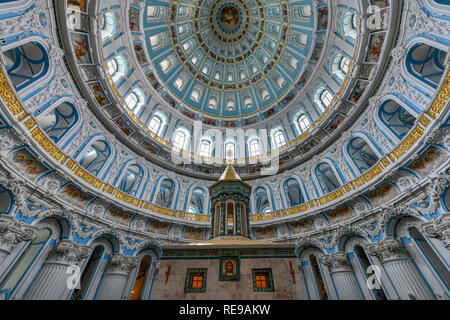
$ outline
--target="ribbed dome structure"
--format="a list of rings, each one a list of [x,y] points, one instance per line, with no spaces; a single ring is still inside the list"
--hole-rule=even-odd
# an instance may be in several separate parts
[[[449,183],[450,73],[450,5],[442,0],[317,0],[288,1],[254,0],[67,0],[0,0],[0,300],[67,299],[82,300],[213,299],[386,300],[449,300],[449,276],[450,192]],[[69,275],[80,274],[79,286],[70,286]],[[367,285],[376,271],[375,286]]]

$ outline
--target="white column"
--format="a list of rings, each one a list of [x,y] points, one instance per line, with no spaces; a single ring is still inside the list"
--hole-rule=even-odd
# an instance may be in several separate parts
[[[337,292],[338,290],[339,300],[364,300],[364,297],[359,286],[351,265],[346,256],[345,253],[339,252],[334,254],[325,256],[324,258],[324,262],[330,269],[331,275],[334,282]]]
[[[68,240],[63,240],[51,251],[46,261],[24,297],[25,300],[66,300],[72,290],[68,287],[68,279],[73,274],[67,273],[67,271],[69,266],[80,266],[80,262],[89,256],[92,250],[90,247],[74,243]]]
[[[115,254],[111,259],[101,282],[96,299],[97,300],[121,300],[128,297],[128,293],[125,293],[124,290],[126,285],[132,269],[138,266],[139,262],[139,259],[135,257],[126,256],[119,254]]]
[[[435,299],[428,286],[418,271],[413,262],[406,249],[399,239],[386,239],[378,243],[372,244],[367,246],[367,252],[371,255],[378,257],[384,267],[396,290],[402,300],[431,300]]]

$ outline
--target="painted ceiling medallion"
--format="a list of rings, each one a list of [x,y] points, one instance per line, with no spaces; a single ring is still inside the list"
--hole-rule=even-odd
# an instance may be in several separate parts
[[[310,51],[314,26],[313,15],[303,17],[287,15],[289,11],[300,5],[290,5],[288,1],[252,0],[200,0],[172,2],[170,6],[169,23],[163,20],[158,21],[149,19],[148,11],[146,29],[147,47],[153,64],[155,73],[176,99],[192,109],[214,117],[232,118],[245,117],[269,108],[292,89],[302,73],[303,67]],[[148,4],[147,11],[153,7]],[[312,4],[301,4],[307,6]]]
[[[222,25],[228,30],[233,31],[237,25],[238,26],[241,22],[241,17],[239,11],[236,7],[232,6],[225,6],[224,8],[220,10],[219,18],[221,25]]]

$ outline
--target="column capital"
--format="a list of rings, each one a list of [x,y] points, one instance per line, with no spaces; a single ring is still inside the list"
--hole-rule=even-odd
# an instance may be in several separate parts
[[[450,251],[450,215],[443,215],[439,219],[420,225],[420,230],[426,237],[437,239],[443,242],[446,248]]]
[[[324,264],[330,268],[331,272],[346,271],[351,271],[352,267],[345,253],[341,252],[336,252],[338,253],[331,254],[324,256]]]
[[[138,266],[139,262],[139,258],[137,257],[126,256],[121,254],[115,254],[111,259],[108,265],[108,269],[107,272],[110,273],[115,273],[126,274],[126,275],[134,268]]]
[[[380,259],[381,263],[387,261],[400,258],[409,258],[409,255],[406,249],[400,240],[391,238],[388,238],[378,243],[370,244],[366,246],[367,251],[370,255],[375,256]]]
[[[49,254],[48,262],[53,262],[70,265],[77,264],[90,255],[92,251],[92,247],[82,245],[78,243],[75,243],[69,240],[61,240]]]
[[[35,227],[29,226],[22,222],[15,220],[13,217],[1,215],[0,218],[0,247],[9,247],[14,245],[20,242],[27,242],[32,240],[36,237],[38,229]]]

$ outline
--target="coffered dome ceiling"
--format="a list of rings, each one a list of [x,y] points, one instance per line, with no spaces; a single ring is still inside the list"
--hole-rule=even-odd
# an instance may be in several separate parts
[[[175,98],[193,111],[220,118],[237,118],[257,113],[266,110],[278,102],[291,90],[299,90],[295,86],[304,69],[304,65],[311,52],[312,36],[315,30],[311,2],[307,1],[300,5],[292,6],[288,14],[289,1],[181,1],[169,6],[153,6],[150,1],[144,13],[146,20],[143,25],[148,53],[155,73]]]

